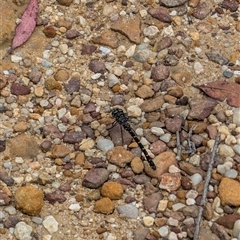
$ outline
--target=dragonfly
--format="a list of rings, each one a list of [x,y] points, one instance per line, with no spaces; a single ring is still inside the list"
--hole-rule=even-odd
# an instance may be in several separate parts
[[[127,114],[124,113],[122,109],[118,108],[114,108],[111,113],[111,115],[115,118],[116,122],[122,126],[133,138],[138,145],[141,150],[144,154],[146,159],[150,166],[153,170],[156,170],[156,166],[146,150],[140,141],[135,132],[131,127],[128,121],[128,117]]]

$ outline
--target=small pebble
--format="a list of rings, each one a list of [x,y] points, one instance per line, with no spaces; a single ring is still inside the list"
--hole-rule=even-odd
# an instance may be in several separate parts
[[[234,223],[233,232],[233,236],[237,238],[238,239],[240,239],[240,220],[238,220]]]
[[[131,203],[129,204],[122,205],[117,207],[118,212],[121,214],[125,215],[126,217],[132,219],[130,218],[136,219],[138,216],[138,208],[134,205]]]
[[[236,145],[234,145],[233,148],[234,152],[240,156],[240,145],[238,144]]]
[[[47,229],[50,234],[54,234],[53,233],[58,231],[58,226],[59,224],[54,217],[50,215],[51,216],[48,216],[44,219],[42,223],[43,223],[43,226]]]
[[[158,229],[158,233],[159,233],[161,237],[167,237],[169,233],[169,228],[166,226],[164,226]]]
[[[233,76],[233,72],[231,71],[227,70],[223,72],[223,75],[227,78],[231,78]]]
[[[152,227],[154,223],[154,218],[150,216],[145,216],[147,217],[143,217],[143,225],[146,227]]]
[[[171,139],[172,137],[170,133],[165,133],[167,134],[162,134],[164,135],[160,136],[160,140],[166,143],[168,143]]]
[[[233,123],[237,125],[239,128],[240,124],[240,108],[235,108],[233,112]]]
[[[100,137],[99,137],[96,142],[97,142],[97,146],[99,150],[100,149],[102,151],[106,152],[114,147],[114,145],[112,141],[111,140]]]
[[[172,205],[172,210],[177,212],[178,211],[186,206],[185,204],[181,203],[177,203]]]
[[[238,176],[238,172],[234,169],[230,169],[226,171],[224,175],[226,177],[234,179]]]
[[[32,238],[31,234],[33,229],[32,228],[32,227],[28,225],[24,222],[23,223],[22,221],[17,223],[14,229],[14,234],[17,239],[22,240],[31,240]]]
[[[81,208],[79,204],[77,203],[73,204],[72,203],[69,207],[69,209],[75,212],[79,211]]]
[[[192,181],[192,183],[195,187],[196,186],[203,180],[202,176],[198,173],[193,174],[191,177],[190,177]]]

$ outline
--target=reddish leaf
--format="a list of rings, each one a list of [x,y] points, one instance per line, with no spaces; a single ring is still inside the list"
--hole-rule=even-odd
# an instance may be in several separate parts
[[[9,50],[4,57],[4,58],[11,53],[14,49],[18,47],[27,41],[31,35],[34,30],[36,26],[36,20],[38,12],[38,1],[36,0],[30,0],[29,4],[22,16],[21,21],[17,26],[15,30],[15,34],[13,39],[11,48]]]
[[[217,81],[213,82],[198,86],[193,85],[203,91],[209,96],[220,101],[222,101],[226,100],[227,103],[231,106],[236,107],[240,107],[240,85],[236,83],[228,83],[224,81]]]

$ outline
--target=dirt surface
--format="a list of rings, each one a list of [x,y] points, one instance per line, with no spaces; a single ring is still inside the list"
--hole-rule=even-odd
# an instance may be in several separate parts
[[[240,187],[240,136],[239,109],[210,98],[194,86],[219,80],[240,83],[240,10],[239,1],[205,1],[135,1],[39,0],[39,11],[36,28],[29,40],[0,62],[0,183],[0,239],[14,239],[91,240],[96,239],[119,240],[192,239],[195,228],[211,151],[217,131],[221,131],[221,142],[213,169],[199,239],[240,239],[240,199],[237,191]],[[13,1],[2,0],[0,6],[2,10],[0,32],[0,54],[2,58],[10,47],[16,25],[29,3],[25,0]],[[110,111],[115,107],[119,107],[127,113],[131,125],[158,169],[151,169],[137,145],[126,131],[122,131],[118,124],[112,125],[114,121]],[[179,160],[177,154],[177,131],[179,131],[183,149]],[[187,153],[188,140],[196,146],[196,150],[192,148]],[[193,125],[197,125],[190,139],[188,135]],[[30,196],[25,185],[33,186]]]

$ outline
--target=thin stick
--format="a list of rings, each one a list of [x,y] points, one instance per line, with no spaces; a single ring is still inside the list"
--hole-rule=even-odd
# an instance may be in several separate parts
[[[194,236],[193,240],[198,240],[200,227],[202,216],[204,208],[205,205],[207,201],[206,196],[207,198],[207,192],[209,184],[211,177],[212,170],[218,145],[220,141],[220,132],[218,132],[216,136],[214,146],[212,151],[211,158],[210,160],[208,169],[207,174],[205,181],[203,193],[201,202],[198,216],[196,224],[195,233],[194,231]]]
[[[179,131],[176,132],[177,142],[177,156],[176,158],[179,162],[181,159],[181,147],[180,138]]]

